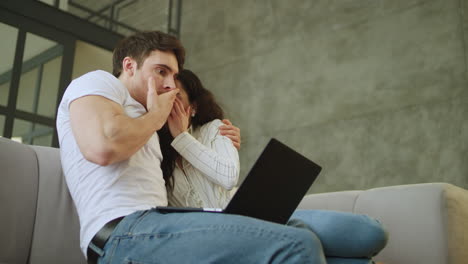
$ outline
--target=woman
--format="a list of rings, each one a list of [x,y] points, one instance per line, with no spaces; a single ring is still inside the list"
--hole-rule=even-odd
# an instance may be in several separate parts
[[[231,198],[230,191],[237,183],[239,174],[239,159],[237,149],[240,145],[239,131],[226,120],[221,121],[224,116],[223,111],[214,99],[212,93],[204,88],[197,76],[189,70],[181,70],[175,83],[180,90],[174,103],[173,109],[164,128],[159,131],[162,153],[164,158],[161,165],[167,185],[169,202],[170,206],[187,207],[199,207],[224,208]],[[228,134],[224,136],[219,132],[223,128],[227,128]]]
[[[215,101],[212,94],[204,88],[196,75],[188,70],[184,70],[179,73],[176,83],[181,91],[176,100],[166,126],[160,133],[162,150],[164,159],[162,165],[163,173],[168,183],[169,205],[180,207],[201,207],[224,208],[230,199],[229,190],[237,183],[239,171],[239,160],[237,151],[230,139],[219,134],[217,129],[222,125],[223,111]],[[385,245],[387,241],[387,235],[379,222],[367,216],[348,213],[317,210],[297,210],[290,219],[288,225],[309,229],[319,237],[328,263],[368,264],[373,262],[371,257],[378,253]],[[240,145],[240,140],[237,136],[235,144]]]

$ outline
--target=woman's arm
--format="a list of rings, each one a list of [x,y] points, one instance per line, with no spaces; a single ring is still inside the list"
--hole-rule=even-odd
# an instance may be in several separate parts
[[[239,158],[238,153],[232,142],[228,137],[220,135],[218,128],[224,124],[219,120],[214,120],[201,129],[202,137],[206,137],[204,141],[210,142],[210,146],[205,146],[186,131],[178,135],[171,144],[179,153],[184,158],[195,168],[204,174],[211,181],[229,190],[233,188],[237,183],[239,176]]]

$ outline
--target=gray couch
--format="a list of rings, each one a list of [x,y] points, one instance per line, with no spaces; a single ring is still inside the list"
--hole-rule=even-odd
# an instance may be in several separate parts
[[[20,144],[0,137],[0,225],[1,229],[0,240],[0,263],[38,263],[86,263],[79,249],[79,224],[77,215],[62,174],[58,149]],[[389,245],[375,258],[387,264],[423,263],[428,264],[457,264],[468,263],[468,191],[449,184],[439,183],[428,184],[408,185],[379,188],[363,191],[351,191],[309,195],[305,197],[300,206],[302,208],[337,210],[368,214],[381,220],[390,233]]]

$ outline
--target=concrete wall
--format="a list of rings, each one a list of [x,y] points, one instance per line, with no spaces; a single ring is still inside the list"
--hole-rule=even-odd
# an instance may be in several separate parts
[[[323,166],[324,170],[310,192],[321,192],[369,188],[390,185],[429,182],[446,182],[468,188],[468,106],[466,46],[468,33],[467,2],[462,0],[319,0],[315,1],[301,0],[286,1],[278,0],[240,1],[218,0],[183,1],[182,30],[181,38],[188,51],[186,67],[198,73],[205,84],[219,98],[232,121],[242,129],[241,176],[245,176],[270,137],[276,137]]]

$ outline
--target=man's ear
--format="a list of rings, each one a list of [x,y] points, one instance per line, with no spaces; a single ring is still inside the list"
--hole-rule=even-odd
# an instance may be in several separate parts
[[[136,61],[130,57],[125,57],[122,62],[122,72],[126,72],[127,75],[132,76],[134,76],[133,75],[135,71],[136,65]]]

